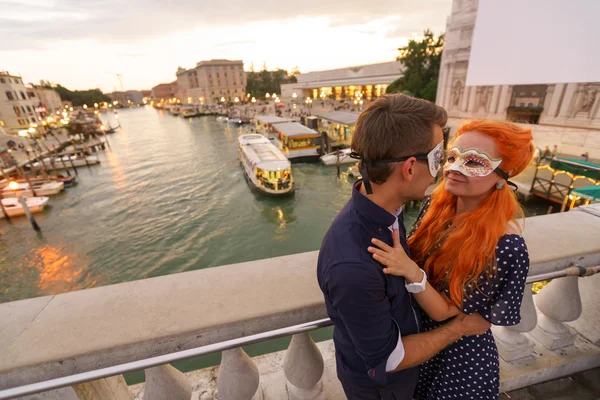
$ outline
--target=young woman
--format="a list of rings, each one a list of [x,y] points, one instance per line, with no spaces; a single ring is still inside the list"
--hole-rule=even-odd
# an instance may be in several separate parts
[[[383,272],[406,277],[408,283],[428,281],[423,291],[414,295],[422,310],[422,323],[424,330],[434,329],[460,312],[468,314],[477,312],[493,325],[510,326],[520,322],[520,307],[529,266],[529,256],[516,219],[524,215],[508,179],[524,170],[531,160],[534,150],[531,131],[506,122],[478,120],[467,123],[459,128],[456,138],[447,153],[447,160],[443,168],[443,183],[438,186],[430,199],[426,200],[408,241],[413,260],[406,255],[401,246],[390,247],[374,238],[369,249],[375,259],[385,266]],[[416,400],[459,399],[497,399],[499,391],[499,364],[497,350],[491,330],[483,335],[464,337],[421,366],[418,385],[414,395]]]

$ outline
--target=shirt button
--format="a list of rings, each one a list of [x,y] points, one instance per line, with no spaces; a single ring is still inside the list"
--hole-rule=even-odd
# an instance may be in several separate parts
[[[381,226],[379,226],[378,229],[379,232],[383,232],[381,231],[383,230]]]

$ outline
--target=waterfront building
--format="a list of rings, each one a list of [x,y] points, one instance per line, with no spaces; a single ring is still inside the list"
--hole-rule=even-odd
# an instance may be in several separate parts
[[[109,95],[113,101],[117,101],[122,104],[142,104],[144,95],[143,97],[142,91],[135,90],[123,91],[125,92],[117,91],[113,92],[109,94]]]
[[[31,84],[27,86],[27,93],[28,97],[32,99],[36,98],[39,99],[39,104],[37,104],[37,108],[41,115],[44,116],[47,114],[51,114],[62,109],[62,102],[60,96],[57,91],[51,88],[40,85]]]
[[[336,100],[362,98],[369,99],[384,95],[388,85],[402,76],[402,63],[398,61],[389,62],[313,72],[296,75],[297,83],[281,85],[281,97],[285,99],[298,99],[299,103],[308,97],[315,99],[332,99]]]
[[[447,110],[452,123],[459,123],[451,119],[490,118],[532,124],[536,145],[540,147],[557,145],[560,153],[580,155],[588,150],[591,158],[600,158],[600,82],[570,83],[558,83],[523,85],[465,86],[474,28],[478,6],[478,0],[454,0],[451,15],[448,19],[437,92],[436,103]]]
[[[155,86],[151,89],[151,93],[150,98],[156,103],[161,103],[166,102],[173,101],[178,93],[177,84],[177,80],[169,83],[162,83]]]
[[[27,94],[28,90],[23,82],[23,78],[17,75],[13,75],[5,71],[0,71],[0,124],[8,134],[16,134],[20,131],[25,130],[41,122],[40,112],[36,111],[36,106],[40,103],[40,99],[34,94],[31,98]]]
[[[178,98],[182,104],[215,104],[223,102],[228,102],[243,101],[245,96],[246,80],[246,75],[243,68],[243,61],[239,60],[231,60],[215,59],[217,60],[202,61],[197,63],[195,67],[189,69],[179,68],[176,73],[179,92]]]

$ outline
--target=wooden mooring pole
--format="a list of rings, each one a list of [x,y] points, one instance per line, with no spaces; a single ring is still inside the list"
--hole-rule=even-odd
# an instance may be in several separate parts
[[[26,215],[32,226],[35,231],[40,232],[41,230],[35,219],[32,214],[27,205],[26,200],[23,196],[19,196],[19,199],[18,199],[22,206],[24,210]]]
[[[21,172],[24,176],[29,185],[30,189],[32,193],[33,197],[37,197],[37,195],[35,191],[32,183],[30,179],[30,178],[21,167],[16,167],[21,170]]]

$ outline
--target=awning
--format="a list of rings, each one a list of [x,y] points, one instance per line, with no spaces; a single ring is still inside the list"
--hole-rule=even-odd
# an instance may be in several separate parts
[[[576,175],[583,176],[596,180],[600,180],[600,164],[596,164],[588,161],[580,160],[573,158],[569,158],[563,159],[556,157],[551,160],[550,167],[556,170],[561,170],[569,172]]]
[[[580,188],[573,189],[571,193],[576,196],[589,200],[597,202],[600,202],[600,185],[591,185],[593,186],[588,186]]]
[[[280,123],[275,126],[276,130],[281,133],[287,137],[304,136],[321,136],[318,132],[303,125],[299,123],[292,122],[290,123]]]
[[[326,112],[328,113],[317,114],[317,117],[323,119],[330,121],[336,122],[345,125],[354,125],[358,119],[359,113],[339,111]]]

